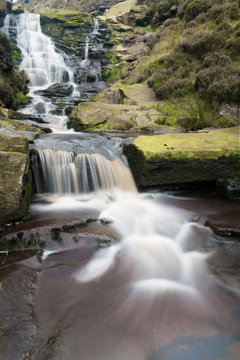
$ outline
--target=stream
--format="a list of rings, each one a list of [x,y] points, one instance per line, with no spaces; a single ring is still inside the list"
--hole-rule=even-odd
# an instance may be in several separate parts
[[[30,207],[31,219],[6,232],[2,238],[15,246],[18,241],[25,245],[25,249],[0,254],[0,336],[1,358],[7,360],[225,360],[238,360],[240,349],[240,246],[238,237],[216,235],[205,223],[219,224],[232,229],[239,228],[240,203],[217,198],[209,192],[195,193],[150,191],[146,193],[138,193],[126,160],[122,154],[122,137],[107,137],[102,135],[79,133],[66,129],[67,116],[43,92],[52,85],[61,83],[71,91],[62,101],[67,105],[85,100],[105,87],[101,77],[100,60],[91,61],[89,54],[89,45],[96,40],[100,42],[100,25],[96,19],[91,33],[86,37],[85,56],[77,66],[72,64],[67,55],[56,49],[51,39],[42,33],[39,15],[26,13],[18,15],[8,15],[5,20],[3,31],[15,39],[22,53],[22,62],[19,68],[27,70],[30,80],[30,95],[34,100],[21,112],[41,117],[52,132],[41,136],[31,147],[33,173],[36,191]],[[82,71],[85,75],[89,71],[96,76],[94,83],[78,82],[76,74]]]

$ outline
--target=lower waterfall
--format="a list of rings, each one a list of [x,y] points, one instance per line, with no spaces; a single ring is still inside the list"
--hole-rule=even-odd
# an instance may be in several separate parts
[[[129,168],[124,164],[120,158],[116,157],[110,161],[100,154],[94,153],[81,153],[76,155],[72,152],[60,150],[48,149],[38,149],[32,157],[34,177],[38,194],[47,192],[61,195],[64,194],[78,194],[101,190],[110,190],[117,188],[128,191],[137,191]]]

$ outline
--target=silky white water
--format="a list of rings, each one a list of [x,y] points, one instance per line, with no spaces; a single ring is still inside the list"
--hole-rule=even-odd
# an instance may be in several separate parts
[[[28,74],[30,81],[30,86],[35,87],[50,86],[51,84],[70,81],[71,83],[73,79],[72,71],[67,66],[62,55],[57,52],[51,39],[42,33],[40,23],[40,15],[28,13],[24,13],[17,16],[13,15],[7,15],[4,22],[4,30],[9,36],[9,30],[15,28],[17,32],[17,36],[16,38],[17,44],[22,53],[23,59],[20,65],[20,69],[24,69]]]

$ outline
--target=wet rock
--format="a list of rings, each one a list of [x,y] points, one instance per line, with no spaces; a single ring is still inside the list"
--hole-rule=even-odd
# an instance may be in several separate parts
[[[106,218],[100,218],[100,222],[104,225],[112,224],[113,222],[113,220]]]
[[[39,102],[41,103],[36,104],[34,110],[35,108],[35,110],[38,114],[42,114],[46,113],[46,106],[44,102]]]
[[[24,114],[24,119],[26,120],[30,120],[38,123],[41,124],[47,123],[48,122],[44,121],[42,117],[38,115],[28,114]]]
[[[48,88],[44,90],[40,90],[36,92],[39,94],[39,95],[52,98],[53,97],[63,97],[70,96],[73,90],[73,86],[69,84],[65,83],[57,83],[59,84],[54,84]]]
[[[233,177],[235,178],[219,179],[217,182],[217,190],[219,194],[220,195],[231,200],[239,200],[240,198],[240,177]]]
[[[0,118],[0,133],[2,133],[2,136],[8,135],[15,136],[23,136],[29,140],[27,141],[33,142],[36,137],[38,137],[41,133],[41,131],[38,127],[20,120],[15,120],[6,118],[2,120]],[[7,151],[9,150],[5,150],[3,151]]]
[[[63,110],[61,109],[53,109],[55,110],[50,110],[50,112],[49,113],[53,115],[60,116],[64,115],[63,114]]]
[[[66,116],[70,115],[74,108],[74,106],[66,106],[64,110]]]

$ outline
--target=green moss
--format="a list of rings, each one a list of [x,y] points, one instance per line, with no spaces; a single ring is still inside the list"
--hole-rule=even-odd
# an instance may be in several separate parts
[[[104,69],[103,72],[103,80],[109,82],[116,81],[120,79],[121,79],[122,73],[125,66],[125,65],[120,63],[114,66],[110,69]]]
[[[239,144],[239,127],[236,127],[228,129],[223,129],[212,131],[208,133],[199,133],[195,134],[191,133],[185,134],[182,133],[151,136],[141,136],[134,140],[133,144],[140,150],[143,151],[145,157],[152,160],[161,158],[178,159],[182,158],[189,159],[216,159],[223,156],[240,155]]]
[[[31,101],[31,97],[27,96],[21,92],[19,91],[18,91],[15,98],[14,97],[13,105],[14,103],[14,107],[22,106],[27,104]]]
[[[11,52],[11,54],[13,58],[16,62],[20,62],[21,58],[21,51],[19,49],[15,48],[13,48]]]
[[[64,9],[42,9],[44,10],[40,10],[41,19],[41,23],[44,25],[49,24],[51,21],[57,23],[62,23],[63,28],[64,27],[77,27],[86,26],[84,25],[92,26],[93,22],[91,15],[77,11]]]
[[[29,146],[27,138],[23,137],[25,136],[20,136],[4,134],[0,133],[0,151],[14,152],[18,152],[26,154],[30,153],[29,152]]]
[[[117,53],[114,51],[106,51],[104,55],[107,60],[109,64],[115,64],[119,61],[119,57]]]

